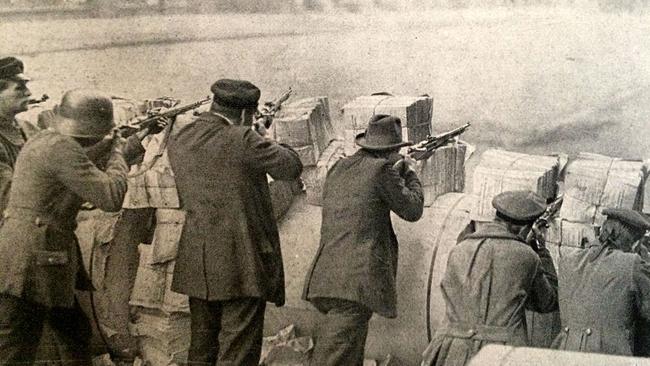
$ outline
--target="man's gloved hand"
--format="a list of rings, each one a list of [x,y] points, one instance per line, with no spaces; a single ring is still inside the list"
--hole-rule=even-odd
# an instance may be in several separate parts
[[[530,226],[530,229],[525,236],[526,243],[530,245],[536,252],[545,249],[545,236],[544,232],[545,232],[544,228],[539,227],[538,223],[536,222]]]

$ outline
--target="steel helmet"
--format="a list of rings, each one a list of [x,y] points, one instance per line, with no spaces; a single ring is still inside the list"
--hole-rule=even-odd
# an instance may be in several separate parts
[[[54,108],[55,114],[53,121],[53,128],[63,135],[80,138],[100,138],[106,136],[115,127],[113,113],[113,106],[111,97],[97,90],[79,89],[74,89],[66,92],[63,96],[61,103]]]

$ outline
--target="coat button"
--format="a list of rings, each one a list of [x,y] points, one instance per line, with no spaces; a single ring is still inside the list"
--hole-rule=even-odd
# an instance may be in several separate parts
[[[585,330],[585,334],[588,336],[592,334],[592,330],[589,328],[588,328]]]
[[[54,261],[54,258],[50,258],[52,257],[48,258],[48,262],[51,263],[55,262]]]
[[[569,327],[565,327],[564,330],[564,332],[568,333],[569,331]]]
[[[469,329],[467,332],[469,336],[474,336],[476,333],[477,332],[473,329]]]

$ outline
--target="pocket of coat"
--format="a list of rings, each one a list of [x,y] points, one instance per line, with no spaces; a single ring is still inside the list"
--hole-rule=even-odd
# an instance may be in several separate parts
[[[67,251],[49,251],[39,250],[34,253],[35,261],[38,266],[59,266],[66,265],[69,261],[69,257]]]

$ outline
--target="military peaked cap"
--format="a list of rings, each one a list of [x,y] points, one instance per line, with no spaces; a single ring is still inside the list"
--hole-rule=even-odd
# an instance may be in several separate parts
[[[618,220],[627,225],[644,231],[650,230],[650,220],[644,214],[630,209],[608,208],[601,212],[610,219],[614,219]]]
[[[534,222],[537,218],[543,214],[546,209],[547,205],[544,199],[537,194],[531,191],[506,191],[495,196],[492,201],[492,205],[497,211],[497,216],[514,223],[526,224]]]
[[[242,80],[220,79],[211,86],[211,90],[213,94],[213,101],[222,106],[235,109],[244,109],[257,108],[260,95],[260,89],[250,82]]]
[[[0,59],[0,79],[10,79],[26,81],[31,79],[24,74],[24,65],[22,61],[14,57],[5,57]]]

